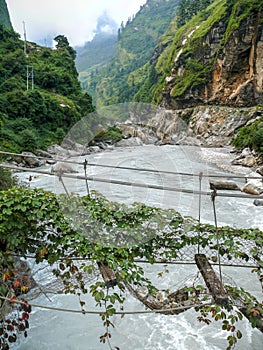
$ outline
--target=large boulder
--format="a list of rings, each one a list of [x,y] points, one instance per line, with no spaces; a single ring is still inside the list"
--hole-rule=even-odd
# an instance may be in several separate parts
[[[215,190],[240,190],[239,186],[233,181],[231,180],[211,180],[209,181],[210,185],[210,189]]]
[[[136,137],[129,137],[131,138],[121,140],[118,142],[116,144],[117,147],[131,147],[142,146],[143,144],[142,140],[140,138]]]
[[[45,161],[38,159],[36,155],[31,152],[22,152],[23,157],[22,158],[22,163],[26,166],[32,168],[41,166],[45,164]]]
[[[242,191],[246,193],[256,195],[261,195],[259,194],[263,193],[263,177],[257,173],[253,172],[247,176],[247,182],[243,188]]]
[[[56,144],[51,146],[47,148],[48,153],[49,153],[56,156],[64,158],[65,157],[69,156],[69,151],[66,149]]]
[[[247,167],[252,167],[256,165],[257,163],[257,161],[254,155],[250,154],[246,156],[241,158],[239,157],[235,159],[232,161],[232,165],[239,165]]]
[[[59,162],[56,163],[56,164],[51,167],[51,172],[54,173],[62,174],[65,173],[77,173],[78,171],[74,170],[72,166],[67,163]]]

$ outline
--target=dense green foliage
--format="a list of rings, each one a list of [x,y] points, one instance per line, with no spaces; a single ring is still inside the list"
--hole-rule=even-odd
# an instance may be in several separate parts
[[[2,25],[10,29],[12,29],[12,25],[11,23],[9,14],[6,2],[5,0],[0,0],[0,25]]]
[[[185,24],[195,15],[200,11],[203,10],[214,1],[212,0],[194,0],[196,1],[188,0],[181,0],[178,7],[177,20],[178,27],[179,27]]]
[[[261,118],[252,124],[251,125],[240,128],[233,139],[232,143],[237,149],[241,149],[241,150],[247,147],[248,147],[263,155],[263,117],[261,117]]]
[[[80,73],[81,80],[84,81],[84,88],[92,94],[98,106],[130,101],[144,102],[156,104],[160,104],[166,89],[171,97],[179,101],[189,92],[198,95],[198,91],[208,84],[211,79],[215,64],[223,50],[231,34],[238,29],[243,20],[252,14],[262,10],[262,3],[255,0],[234,0],[230,1],[222,0],[201,0],[149,1],[141,9],[134,18],[128,20],[125,26],[121,26],[118,39],[117,50],[113,59],[100,71],[95,67],[92,74],[86,71]],[[208,35],[212,28],[217,25],[225,31],[215,53],[211,55],[209,46],[203,44],[206,35]],[[172,82],[166,83],[166,78],[172,76]],[[177,67],[180,67],[180,74],[175,74]]]
[[[83,93],[79,83],[74,61],[77,53],[70,47],[66,37],[60,35],[55,38],[57,44],[54,50],[31,43],[27,43],[26,55],[24,51],[24,44],[19,38],[17,33],[0,25],[0,86],[1,90],[0,97],[0,146],[2,150],[15,151],[31,151],[39,147],[44,148],[53,142],[61,142],[69,128],[84,116],[94,110],[91,99],[87,93]],[[32,82],[32,73],[35,77]]]
[[[215,66],[216,61],[224,47],[229,37],[234,31],[238,29],[242,20],[256,11],[262,11],[262,3],[255,0],[236,0],[228,1],[224,0],[206,1],[201,1],[182,0],[179,5],[177,18],[169,28],[162,38],[157,51],[161,53],[156,58],[156,63],[153,68],[149,66],[144,84],[136,95],[136,100],[139,101],[146,95],[148,90],[150,96],[147,102],[160,103],[167,86],[164,79],[179,67],[183,67],[182,72],[173,76],[171,96],[175,98],[183,97],[186,92],[196,88],[201,87],[208,83],[211,79],[211,74]],[[225,28],[225,33],[221,41],[217,51],[210,59],[206,58],[210,48],[203,44],[203,40],[213,26],[218,23]],[[154,75],[149,74],[154,70]]]
[[[109,126],[107,129],[100,132],[96,135],[93,141],[96,143],[99,142],[101,142],[113,144],[123,139],[123,135],[121,131],[117,127],[113,126]]]
[[[181,0],[178,6],[178,11],[175,18],[161,39],[156,50],[159,54],[156,56],[154,66],[148,66],[146,80],[145,78],[144,83],[135,96],[135,101],[145,100],[146,102],[159,103],[163,95],[165,88],[165,78],[170,75],[175,63],[175,58],[182,65],[186,65],[183,76],[177,76],[173,83],[173,96],[181,96],[192,84],[196,85],[204,83],[208,78],[213,66],[214,61],[208,62],[204,62],[205,52],[205,47],[200,47],[200,39],[210,30],[212,25],[217,21],[222,20],[222,16],[225,11],[225,0],[216,2],[207,8],[204,8],[207,2],[199,1],[186,1]],[[197,15],[190,18],[189,17],[196,14]],[[181,25],[186,21],[186,25]],[[192,31],[195,30],[193,36]],[[144,99],[147,95],[147,100]]]
[[[0,284],[0,296],[5,296],[14,285],[26,290],[27,285],[21,285],[13,271],[14,256],[12,252],[25,257],[29,254],[35,258],[37,262],[46,261],[53,266],[53,273],[64,280],[64,292],[73,294],[90,293],[95,299],[107,332],[100,338],[103,343],[109,336],[110,317],[116,313],[117,305],[122,305],[125,298],[123,292],[126,285],[147,286],[153,295],[158,290],[144,274],[144,270],[136,263],[136,259],[144,259],[152,264],[159,259],[163,262],[170,262],[191,246],[209,247],[213,252],[229,259],[236,258],[247,260],[251,258],[257,267],[254,271],[262,282],[262,253],[263,233],[256,229],[243,230],[224,227],[217,229],[210,225],[202,225],[190,218],[184,218],[173,210],[165,210],[149,207],[142,204],[135,204],[131,207],[109,201],[94,192],[91,197],[57,196],[41,189],[30,190],[14,188],[0,193],[0,262],[3,269]],[[231,304],[225,308],[213,302],[212,305],[199,306],[195,311],[200,312],[199,321],[210,323],[209,316],[214,320],[222,322],[222,328],[226,333],[230,349],[242,335],[233,325],[242,317],[240,311],[235,317],[235,312]],[[229,293],[235,298],[242,296],[246,301],[251,323],[254,327],[258,314],[262,314],[262,304],[248,293],[235,287],[226,286]],[[109,289],[108,281],[99,280],[88,286],[85,281],[85,273],[92,274],[100,262],[109,267],[116,275],[116,287]],[[187,290],[194,292],[193,301],[203,288],[201,285]],[[9,342],[3,337],[4,331],[0,336],[1,342]],[[84,310],[85,302],[80,300],[81,309]],[[250,243],[248,247],[240,242],[244,240]],[[81,263],[77,264],[75,258],[80,259]],[[1,326],[8,327],[7,321]]]
[[[126,24],[122,24],[119,31],[117,49],[114,57],[107,65],[107,66],[85,81],[81,72],[82,79],[88,92],[92,95],[98,106],[103,106],[117,103],[130,102],[140,86],[142,85],[145,79],[145,75],[141,73],[141,68],[150,60],[160,36],[164,33],[176,13],[177,5],[179,0],[171,0],[167,1],[159,0],[148,0],[146,4],[139,11],[134,18],[129,18]]]
[[[16,184],[16,180],[11,176],[11,172],[7,169],[0,168],[0,190],[6,190],[15,185]]]

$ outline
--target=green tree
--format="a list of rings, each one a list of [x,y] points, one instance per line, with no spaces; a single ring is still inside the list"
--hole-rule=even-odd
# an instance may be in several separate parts
[[[57,36],[53,39],[57,42],[56,47],[59,50],[66,50],[70,55],[73,59],[73,61],[76,57],[76,51],[70,46],[67,38],[63,35],[59,35]]]
[[[23,42],[19,39],[19,35],[12,30],[0,25],[0,115],[4,116],[2,128],[0,135],[0,146],[2,150],[20,152],[26,144],[24,135],[23,141],[16,130],[20,133],[25,129],[25,135],[31,132],[32,140],[29,147],[46,147],[51,143],[58,140],[57,129],[62,128],[64,133],[79,120],[94,109],[90,95],[82,92],[74,60],[76,52],[70,47],[66,36],[57,36],[57,49],[53,50],[30,43],[27,57],[25,57],[23,49]],[[27,65],[34,67],[34,89],[26,91]]]
[[[37,138],[35,131],[31,129],[25,129],[21,131],[19,137],[19,144],[22,150],[27,151],[33,151],[36,149],[38,145]]]

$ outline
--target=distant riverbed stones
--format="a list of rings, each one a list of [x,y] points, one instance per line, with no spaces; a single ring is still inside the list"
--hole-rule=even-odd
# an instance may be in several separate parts
[[[248,167],[253,167],[258,165],[262,162],[262,158],[260,157],[248,148],[246,148],[232,161],[232,165],[238,165]]]
[[[253,172],[247,176],[247,182],[243,188],[242,189],[243,192],[246,193],[256,195],[261,195],[263,192],[263,177],[257,172]]]

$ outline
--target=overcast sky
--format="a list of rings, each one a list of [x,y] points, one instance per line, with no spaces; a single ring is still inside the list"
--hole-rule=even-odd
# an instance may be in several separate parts
[[[21,34],[21,38],[23,38],[23,20],[25,24],[28,41],[43,41],[50,36],[61,34],[66,36],[72,46],[80,45],[87,41],[91,40],[93,31],[96,29],[97,18],[106,11],[117,23],[119,27],[122,21],[126,23],[128,18],[139,11],[141,5],[145,4],[147,0],[6,0],[10,15],[12,24],[15,31]]]

